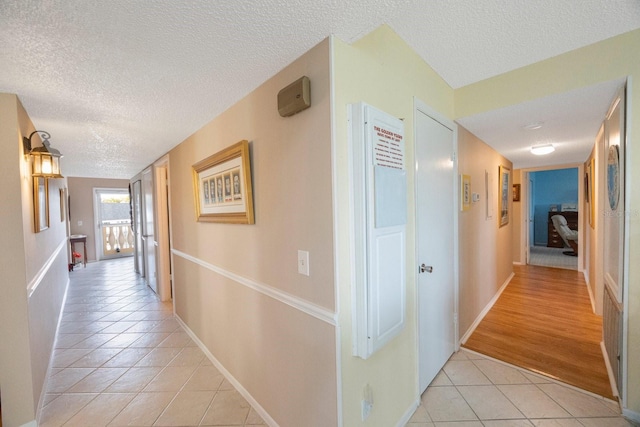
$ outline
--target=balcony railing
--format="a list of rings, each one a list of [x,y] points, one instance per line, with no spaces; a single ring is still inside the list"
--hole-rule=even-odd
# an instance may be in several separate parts
[[[103,221],[102,228],[103,253],[105,256],[124,255],[132,254],[134,249],[134,238],[130,221],[126,220],[122,220],[120,221]]]

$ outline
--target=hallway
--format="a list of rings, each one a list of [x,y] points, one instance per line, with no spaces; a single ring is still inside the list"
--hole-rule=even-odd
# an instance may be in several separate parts
[[[466,342],[464,347],[520,367],[531,370],[610,399],[614,399],[600,345],[602,339],[602,318],[593,313],[586,284],[581,273],[565,269],[531,266],[514,266],[515,276]]]
[[[206,426],[213,425],[256,426],[265,425],[263,421],[247,402],[211,363],[173,317],[171,301],[163,304],[134,272],[133,257],[93,263],[69,273],[71,279],[58,336],[39,425],[43,427],[68,426]]]
[[[173,318],[171,303],[161,303],[133,271],[133,258],[126,258],[88,264],[86,269],[79,268],[70,274],[71,280],[40,421],[40,427],[73,426],[265,426],[261,418],[212,364]],[[573,390],[537,375],[504,365],[477,354],[463,350],[454,355],[422,396],[421,403],[407,427],[431,427],[463,422],[466,426],[547,425],[624,426],[631,425],[618,415],[616,403]]]

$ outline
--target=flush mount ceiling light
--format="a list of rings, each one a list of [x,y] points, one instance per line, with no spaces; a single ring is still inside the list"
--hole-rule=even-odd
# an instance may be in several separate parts
[[[523,129],[528,130],[537,130],[543,127],[543,122],[534,122],[523,126]]]
[[[553,145],[554,144],[545,144],[543,145],[532,146],[531,148],[531,152],[535,155],[545,155],[551,153],[556,150],[555,149]]]

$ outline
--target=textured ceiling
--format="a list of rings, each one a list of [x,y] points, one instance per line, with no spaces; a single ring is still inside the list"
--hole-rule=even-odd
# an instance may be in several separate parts
[[[537,0],[521,1],[373,0],[329,1],[301,0],[224,1],[60,0],[1,0],[0,5],[0,92],[17,93],[37,128],[51,132],[52,145],[64,152],[63,171],[67,176],[130,178],[331,33],[350,43],[383,24],[388,24],[430,64],[452,87],[456,88],[640,27],[640,2],[636,0]],[[493,144],[491,130],[484,131],[488,143]],[[469,130],[475,132],[471,118],[467,119]],[[521,123],[522,117],[511,117]]]

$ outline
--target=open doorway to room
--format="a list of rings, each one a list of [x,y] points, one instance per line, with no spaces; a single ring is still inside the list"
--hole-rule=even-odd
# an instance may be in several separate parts
[[[528,194],[529,208],[528,212],[529,218],[527,233],[529,233],[528,264],[533,265],[578,270],[578,256],[570,245],[575,242],[567,238],[566,228],[560,228],[564,222],[570,231],[578,231],[579,181],[579,171],[578,167],[560,169],[533,171],[527,172],[528,178],[529,190]],[[556,218],[554,225],[553,218],[557,216],[562,218]]]

